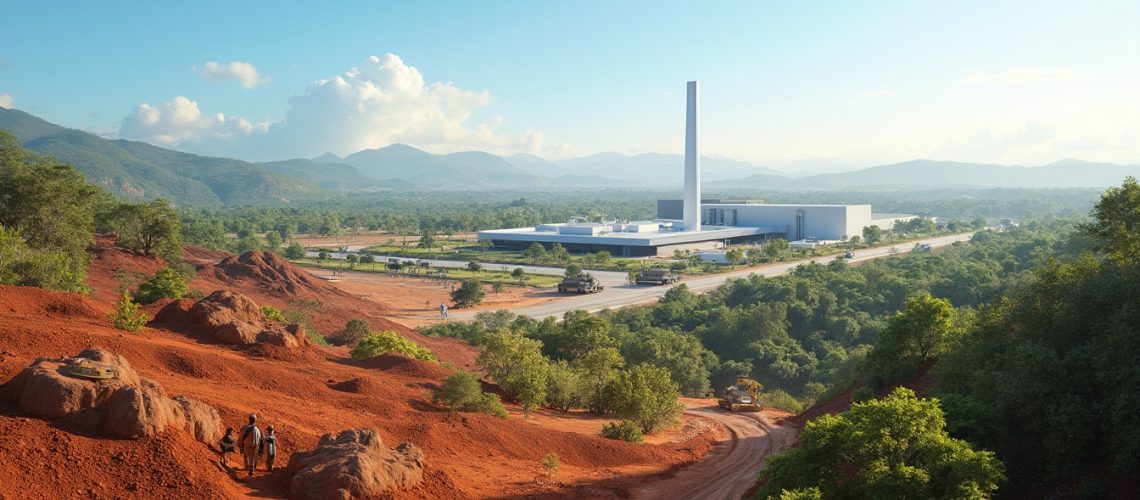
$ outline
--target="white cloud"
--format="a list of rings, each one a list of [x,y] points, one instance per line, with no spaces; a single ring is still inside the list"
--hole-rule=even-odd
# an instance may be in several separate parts
[[[200,142],[205,140],[220,139],[226,140],[246,136],[254,132],[266,130],[264,125],[256,126],[241,117],[226,117],[223,113],[205,114],[198,108],[198,103],[183,96],[178,96],[170,101],[155,106],[145,103],[139,105],[122,122],[119,132],[120,137],[173,146],[188,142]]]
[[[961,82],[970,85],[986,85],[990,84],[1011,85],[1017,85],[1039,81],[1064,81],[1073,79],[1075,75],[1071,71],[1062,69],[1044,70],[1029,68],[1018,68],[1000,73],[974,73],[967,75]]]
[[[238,80],[245,89],[251,89],[271,81],[269,77],[261,75],[257,69],[251,64],[247,62],[233,61],[224,64],[212,61],[208,61],[201,67],[194,66],[192,69],[198,73],[202,77],[213,80]]]
[[[865,93],[854,100],[858,103],[861,103],[871,101],[892,99],[895,95],[895,92],[887,89],[882,89]]]
[[[9,109],[12,107],[14,100],[10,94],[5,93],[0,95],[0,108],[4,108]]]

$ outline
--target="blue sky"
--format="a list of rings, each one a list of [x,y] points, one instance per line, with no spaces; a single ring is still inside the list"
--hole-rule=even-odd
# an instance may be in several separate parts
[[[6,28],[0,32],[0,103],[64,125],[191,151],[263,160],[332,152],[342,154],[399,141],[436,152],[477,149],[503,154],[530,152],[554,158],[602,152],[680,152],[682,145],[685,80],[700,80],[704,152],[797,171],[846,168],[923,158],[1037,165],[1067,158],[1140,163],[1140,1],[1090,2],[400,2],[334,2],[303,4],[276,2],[27,2],[6,6]]]

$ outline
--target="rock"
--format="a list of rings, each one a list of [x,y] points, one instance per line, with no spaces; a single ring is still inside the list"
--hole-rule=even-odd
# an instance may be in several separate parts
[[[223,343],[235,345],[249,345],[263,343],[292,348],[307,345],[308,341],[300,326],[295,324],[285,325],[265,320],[261,311],[257,304],[243,294],[220,290],[190,305],[185,301],[175,301],[164,307],[156,316],[154,323],[165,325],[185,333],[205,335]]]
[[[419,448],[409,443],[402,443],[395,449],[390,449],[385,446],[377,431],[370,429],[350,429],[335,435],[329,434],[322,436],[315,449],[292,453],[286,472],[290,478],[290,493],[297,498],[318,500],[374,497],[391,490],[407,490],[420,484],[423,479],[423,454]]]
[[[154,435],[168,428],[175,428],[193,434],[197,440],[209,443],[220,435],[221,421],[217,411],[203,403],[182,397],[170,398],[159,384],[139,376],[122,356],[100,349],[87,349],[74,358],[40,358],[0,388],[0,398],[16,402],[21,409],[39,418],[52,419],[68,418],[82,427],[99,429],[112,436],[127,438]],[[65,375],[61,368],[79,359],[86,359],[101,364],[115,366],[117,374],[115,378],[104,380],[91,380]]]

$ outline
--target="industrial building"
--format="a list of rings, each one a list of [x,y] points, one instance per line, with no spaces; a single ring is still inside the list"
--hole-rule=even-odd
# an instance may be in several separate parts
[[[911,219],[915,216],[896,214],[873,215],[870,205],[797,205],[765,204],[742,200],[710,200],[702,204],[700,192],[700,157],[697,137],[698,127],[698,88],[696,81],[687,83],[684,200],[659,200],[657,219],[649,221],[579,222],[544,224],[533,227],[480,231],[478,238],[490,240],[495,247],[522,248],[538,242],[548,247],[557,242],[571,251],[594,252],[605,250],[616,256],[639,256],[670,255],[676,250],[707,250],[730,244],[762,241],[770,239],[837,241],[861,234],[864,227],[874,225],[889,230],[895,221]]]

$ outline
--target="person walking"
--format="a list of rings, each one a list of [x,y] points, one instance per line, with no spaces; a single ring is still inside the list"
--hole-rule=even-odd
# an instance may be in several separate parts
[[[222,466],[228,469],[228,463],[227,456],[234,451],[235,440],[234,435],[234,428],[228,427],[224,435],[219,442],[219,450]]]
[[[444,303],[440,303],[439,307],[440,313],[441,318],[446,319],[447,319],[448,315],[448,309],[446,304]]]
[[[262,437],[260,430],[256,425],[256,414],[250,414],[248,424],[242,427],[239,441],[244,458],[244,464],[249,476],[252,477],[258,460]]]
[[[267,426],[267,434],[262,442],[262,449],[265,451],[267,471],[272,472],[274,465],[276,453],[276,438],[274,426]]]

